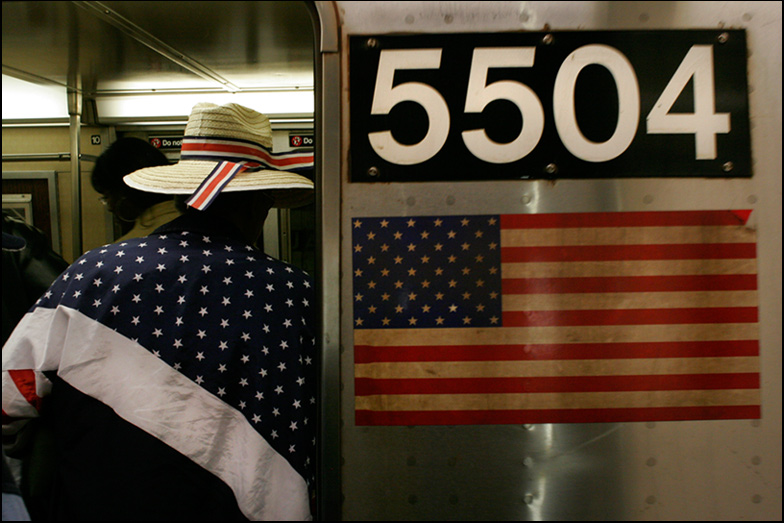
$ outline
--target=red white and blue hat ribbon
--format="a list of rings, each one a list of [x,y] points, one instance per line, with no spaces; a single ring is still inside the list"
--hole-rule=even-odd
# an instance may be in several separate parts
[[[301,171],[313,168],[313,151],[273,153],[267,148],[257,143],[246,140],[229,138],[189,137],[183,137],[180,160],[218,161],[216,166],[186,202],[188,206],[201,210],[207,209],[236,174],[243,171],[254,171],[267,168],[284,171]]]

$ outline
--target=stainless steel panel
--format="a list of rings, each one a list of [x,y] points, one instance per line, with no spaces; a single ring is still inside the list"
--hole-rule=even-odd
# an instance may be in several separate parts
[[[341,387],[343,518],[348,520],[611,519],[781,519],[781,3],[760,2],[375,2],[371,3],[337,2],[343,26],[344,82],[347,78],[347,34],[485,32],[530,29],[594,29],[747,28],[749,40],[749,71],[754,177],[747,180],[663,179],[507,182],[348,184],[346,159],[351,146],[347,115],[343,112],[343,173],[341,227]],[[357,427],[354,422],[351,218],[358,216],[422,216],[440,214],[523,213],[718,209],[753,208],[751,226],[757,229],[758,253],[762,420],[508,426]]]
[[[341,74],[338,36],[339,32],[337,13],[333,2],[314,2],[320,31],[315,75],[316,87],[316,181],[317,243],[320,247],[317,257],[317,281],[321,298],[319,305],[321,359],[320,364],[320,440],[317,517],[321,520],[333,521],[341,519],[341,494],[340,359],[340,268],[340,239],[341,141],[340,128]]]

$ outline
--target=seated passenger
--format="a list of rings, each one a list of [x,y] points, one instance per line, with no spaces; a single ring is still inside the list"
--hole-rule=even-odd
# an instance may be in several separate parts
[[[130,188],[123,181],[123,177],[142,168],[169,165],[168,159],[162,152],[142,139],[131,137],[118,139],[98,157],[91,178],[92,187],[102,195],[101,201],[106,205],[108,210],[124,222],[134,224],[133,228],[116,241],[146,236],[162,225],[176,218],[180,213],[176,208],[171,195],[145,192]]]

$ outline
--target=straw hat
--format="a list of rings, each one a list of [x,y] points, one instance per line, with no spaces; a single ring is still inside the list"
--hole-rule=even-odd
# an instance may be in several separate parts
[[[313,168],[313,152],[272,153],[272,134],[269,118],[251,109],[232,103],[220,106],[209,103],[201,103],[194,106],[185,130],[179,162],[174,165],[143,168],[124,177],[125,184],[142,191],[167,194],[192,194],[187,204],[202,210],[210,205],[220,192],[268,190],[275,200],[275,207],[295,207],[309,203],[313,199],[313,181],[291,171]]]

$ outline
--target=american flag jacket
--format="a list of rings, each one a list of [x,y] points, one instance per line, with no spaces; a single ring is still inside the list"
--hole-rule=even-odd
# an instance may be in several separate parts
[[[66,269],[21,321],[3,348],[3,433],[13,432],[19,419],[36,417],[47,409],[48,395],[56,396],[60,380],[79,393],[110,408],[110,415],[161,444],[161,452],[175,451],[229,487],[242,514],[249,519],[310,519],[309,492],[313,488],[316,441],[316,367],[313,283],[306,273],[257,251],[232,233],[191,212],[156,230],[153,234],[91,250]],[[118,454],[142,476],[130,484],[160,480],[161,490],[180,488],[172,469],[158,470],[148,444],[143,455],[136,455],[137,448],[113,448],[100,423],[79,415],[80,409],[66,405],[75,415],[55,428],[55,440],[72,442],[62,453],[84,452],[82,463],[92,463],[96,488],[124,470],[101,470],[100,461]],[[126,485],[127,492],[110,492],[115,501],[101,500],[109,511],[130,500],[145,505],[144,493]],[[200,515],[189,513],[211,494],[191,485],[184,498],[192,500],[193,507],[182,506],[179,513],[188,518]],[[90,445],[79,447],[79,435],[93,431]]]

